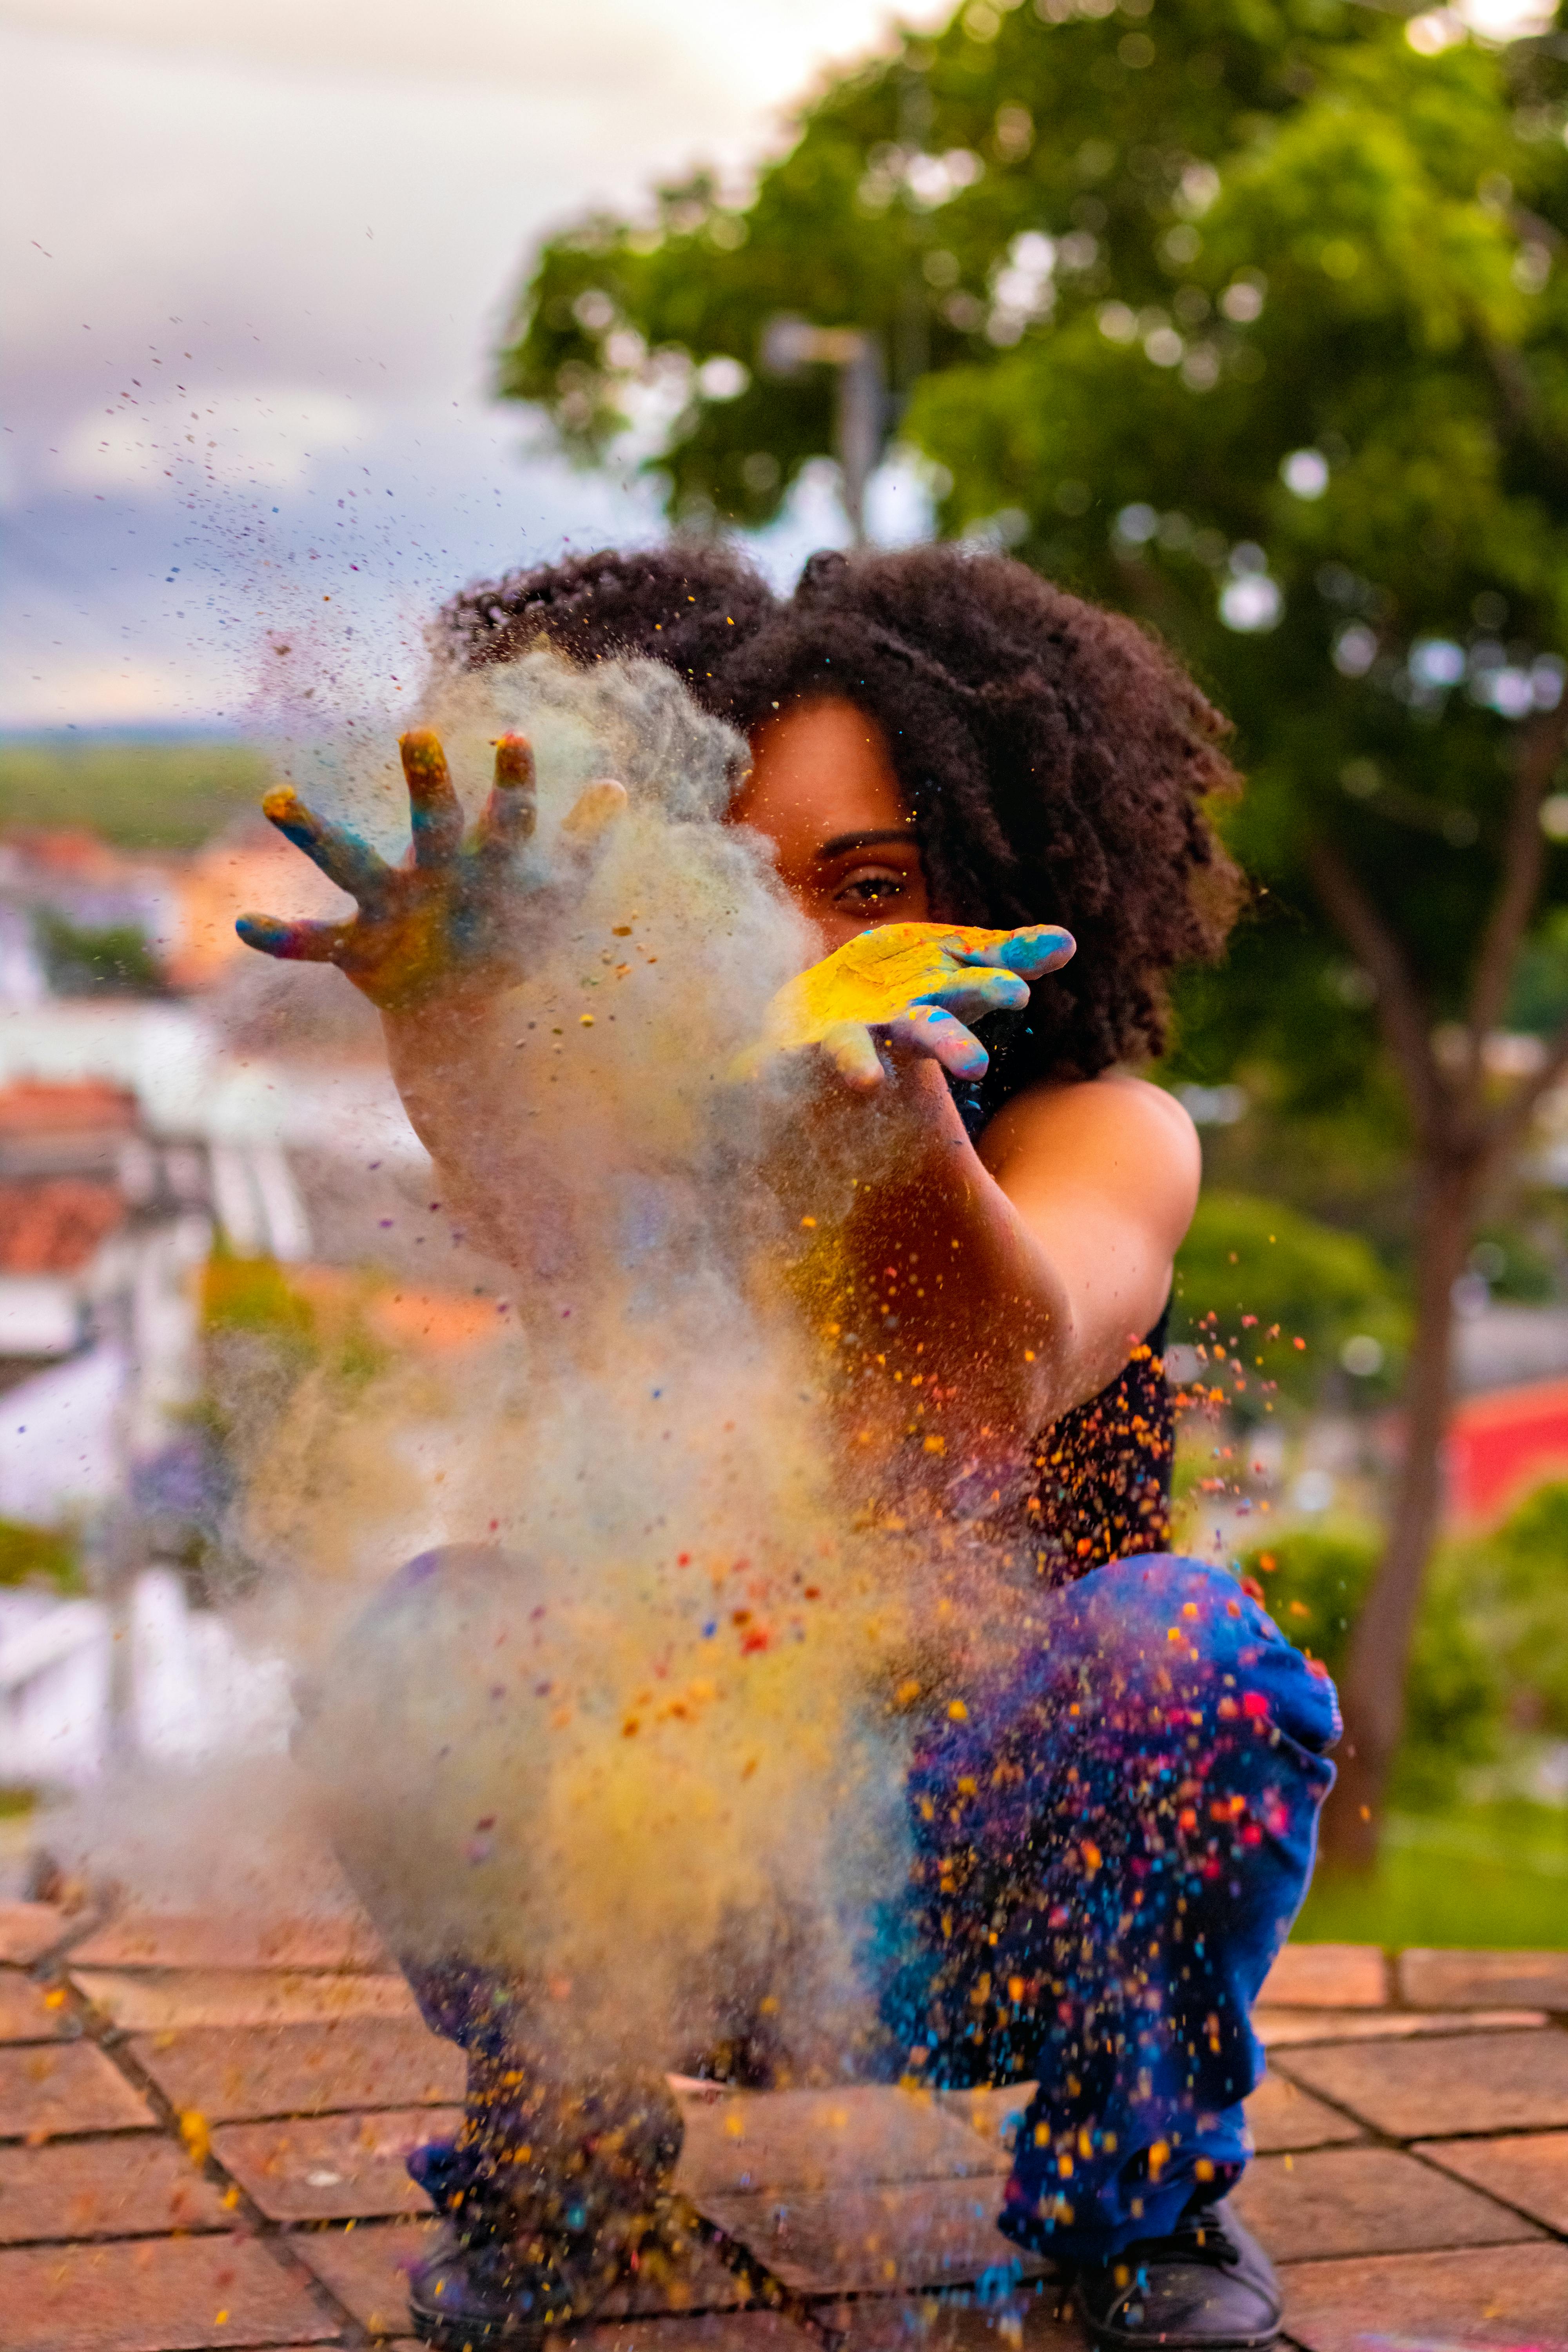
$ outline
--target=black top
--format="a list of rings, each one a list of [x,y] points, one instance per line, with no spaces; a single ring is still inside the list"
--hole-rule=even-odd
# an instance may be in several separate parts
[[[1041,1434],[1034,1457],[1039,1481],[1032,1493],[990,1525],[1013,1565],[1030,1568],[1049,1584],[1064,1584],[1120,1557],[1168,1549],[1174,1426],[1173,1401],[1165,1379],[1164,1354],[1169,1307],[1117,1378],[1097,1395],[1065,1413]]]
[[[1027,1515],[1036,1524],[1047,1559],[1035,1564],[1056,1581],[1066,1581],[1124,1555],[1168,1549],[1174,1413],[1163,1360],[1169,1318],[1169,1306],[1120,1375],[1097,1395],[1066,1413],[1044,1433],[1037,1458],[1041,1482]]]

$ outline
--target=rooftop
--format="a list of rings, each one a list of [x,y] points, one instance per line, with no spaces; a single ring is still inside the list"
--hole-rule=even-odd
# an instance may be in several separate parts
[[[31,1181],[0,1181],[0,1276],[65,1276],[78,1273],[90,1262],[101,1244],[125,1219],[128,1207],[118,1185],[71,1176]]]
[[[405,1987],[362,1923],[170,1915],[101,1919],[24,1903],[0,1907],[0,2306],[8,2352],[208,2352],[208,2347],[407,2347],[404,2275],[433,2224],[403,2166],[409,2147],[450,2126],[463,2085],[460,2053],[426,2032]],[[1563,2351],[1568,2346],[1568,1951],[1405,1951],[1305,1944],[1281,1957],[1258,2012],[1270,2070],[1248,2107],[1258,2152],[1236,2200],[1282,2266],[1289,2340],[1304,2352]],[[587,2352],[890,2352],[921,2336],[939,2347],[1067,2352],[1083,2338],[1058,2317],[1047,2264],[1026,2263],[1018,2297],[997,2305],[995,2279],[1016,2254],[993,2226],[1019,2091],[919,2098],[898,2089],[736,2093],[679,2084],[689,2126],[679,2180],[702,2221],[689,2268],[673,2289],[628,2288],[580,2338]]]
[[[134,1094],[104,1079],[47,1082],[22,1078],[0,1088],[0,1136],[68,1137],[84,1133],[130,1133],[137,1126],[137,1107]]]

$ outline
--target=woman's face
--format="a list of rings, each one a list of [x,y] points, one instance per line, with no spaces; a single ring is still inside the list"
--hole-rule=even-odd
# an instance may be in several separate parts
[[[904,805],[884,734],[878,722],[846,698],[826,698],[795,704],[757,728],[751,739],[753,765],[729,811],[729,821],[752,828],[771,841],[779,874],[792,898],[817,931],[825,954],[869,927],[893,921],[930,919],[929,897],[912,818]]]

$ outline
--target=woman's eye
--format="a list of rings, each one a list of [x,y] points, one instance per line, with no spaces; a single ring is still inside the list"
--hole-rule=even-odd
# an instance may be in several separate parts
[[[894,871],[855,876],[842,885],[836,895],[841,902],[848,902],[861,908],[875,905],[902,896],[907,887],[905,877]]]

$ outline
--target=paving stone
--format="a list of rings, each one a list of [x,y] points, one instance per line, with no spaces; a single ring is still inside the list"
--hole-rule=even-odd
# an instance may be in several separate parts
[[[170,1912],[121,1914],[71,1948],[71,1965],[92,1968],[250,1969],[390,1972],[389,1958],[367,1919],[355,1913],[331,1914],[314,1918]]]
[[[994,2227],[1001,2186],[994,2177],[969,2184],[951,2179],[773,2194],[713,2194],[700,2199],[700,2210],[787,2286],[804,2294],[825,2295],[956,2285],[1010,2270],[1024,2277],[1038,2277],[1051,2267],[1018,2249]]]
[[[1246,2118],[1259,2155],[1307,2149],[1357,2141],[1363,2137],[1360,2126],[1281,2075],[1269,2071],[1245,2103]]]
[[[342,2018],[417,2018],[418,2011],[412,1991],[402,1976],[307,1973],[256,1969],[183,1969],[146,1972],[71,1969],[71,1982],[103,2015],[126,2031],[167,2031],[188,2027],[307,2023]]]
[[[0,2243],[156,2234],[176,2230],[230,2230],[235,2217],[222,2201],[222,2193],[192,2165],[183,2148],[165,2138],[143,2132],[108,2139],[62,2140],[42,2147],[0,2147]]]
[[[552,2333],[545,2341],[552,2352],[821,2352],[822,2337],[810,2328],[773,2312],[749,2308],[742,2312],[694,2315],[648,2315],[587,2323],[578,2331]],[[384,2352],[426,2352],[414,2338],[396,2338],[384,2346]]]
[[[1568,2130],[1492,2138],[1424,2142],[1418,2153],[1489,2193],[1523,2210],[1557,2231],[1568,2235]]]
[[[1413,1948],[1401,1955],[1398,1966],[1402,1998],[1418,2007],[1461,2008],[1507,2004],[1568,2011],[1568,1949],[1552,1951],[1434,1949]]]
[[[963,2177],[997,2170],[996,2152],[936,2098],[891,2087],[859,2086],[833,2092],[802,2090],[682,2099],[686,2135],[676,2185],[700,2203],[709,2192],[816,2188],[879,2181]]]
[[[55,1906],[37,1903],[0,1903],[0,1962],[29,1967],[61,1941],[68,1931],[68,1916]]]
[[[237,2029],[209,2028],[132,2037],[130,2051],[176,2108],[199,2110],[210,2123],[352,2109],[451,2104],[463,2096],[466,2076],[464,2055],[455,2045],[437,2038],[416,2021],[350,2020],[340,2023]]]
[[[388,2334],[407,2325],[407,2273],[423,2255],[438,2224],[434,2221],[398,2221],[357,2228],[302,2231],[289,2239],[289,2247],[372,2334]],[[735,2308],[746,2299],[742,2283],[704,2244],[694,2247],[691,2263],[667,2287],[637,2280],[616,2291],[603,2308],[605,2320]]]
[[[1278,1957],[1258,1996],[1261,2003],[1284,2006],[1359,2009],[1380,2007],[1390,1999],[1386,1958],[1378,1947],[1331,1943],[1287,1944]]]
[[[50,2041],[67,2032],[75,2035],[79,2028],[62,1992],[49,1992],[17,1969],[0,1967],[0,2042]]]
[[[213,2147],[219,2161],[268,2218],[282,2222],[429,2215],[431,2201],[408,2176],[405,2158],[415,2147],[432,2139],[451,2137],[460,2122],[462,2109],[419,2107],[295,2121],[222,2126],[213,2134]]]
[[[342,2331],[319,2307],[307,2282],[287,2270],[256,2241],[229,2234],[0,2251],[0,2302],[6,2352],[204,2352],[212,2346],[303,2347],[335,2339]]]
[[[1250,2166],[1230,2199],[1242,2218],[1278,2262],[1356,2253],[1390,2253],[1534,2239],[1541,2233],[1513,2212],[1457,2182],[1447,2181],[1402,2151],[1374,2147],[1350,2147],[1263,2158]]]
[[[1274,2060],[1278,2069],[1395,2137],[1411,2138],[1568,2126],[1568,2034],[1549,2029],[1537,2032],[1481,2032],[1403,2042],[1321,2046],[1282,2053]]]
[[[438,2225],[434,2221],[392,2223],[379,2227],[305,2231],[289,2240],[290,2249],[370,2333],[380,2336],[407,2327],[407,2276],[414,2264],[422,2258]]]
[[[843,2341],[843,2352],[999,2352],[1017,2346],[1019,2331],[1026,2352],[1079,2352],[1089,2341],[1076,2317],[1057,2315],[1061,2294],[1051,2283],[1026,2284],[1001,2305],[960,2294],[921,2298],[868,2296],[842,2304],[814,2305],[812,2318]]]
[[[584,2326],[582,2329],[551,2336],[552,2352],[567,2352],[567,2347],[581,2347],[581,2352],[821,2352],[821,2338],[800,2324],[770,2311],[749,2310],[702,2315],[644,2315]]]
[[[151,2108],[98,2048],[79,2042],[58,2046],[0,2048],[0,2139],[39,2139],[62,2135],[145,2128],[156,2122]]]
[[[1546,2243],[1510,2246],[1506,2252],[1478,2250],[1299,2263],[1283,2270],[1286,2331],[1307,2352],[1375,2352],[1400,2345],[1405,2352],[1460,2352],[1460,2347],[1524,2352],[1518,2331],[1530,2330],[1529,2352],[1568,2352],[1568,2248]]]
[[[1437,2011],[1279,2009],[1259,2007],[1253,2011],[1253,2024],[1266,2048],[1298,2046],[1313,2042],[1366,2040],[1408,2039],[1421,2035],[1489,2030],[1521,2030],[1542,2027],[1552,2021],[1542,2010],[1452,2010]]]

